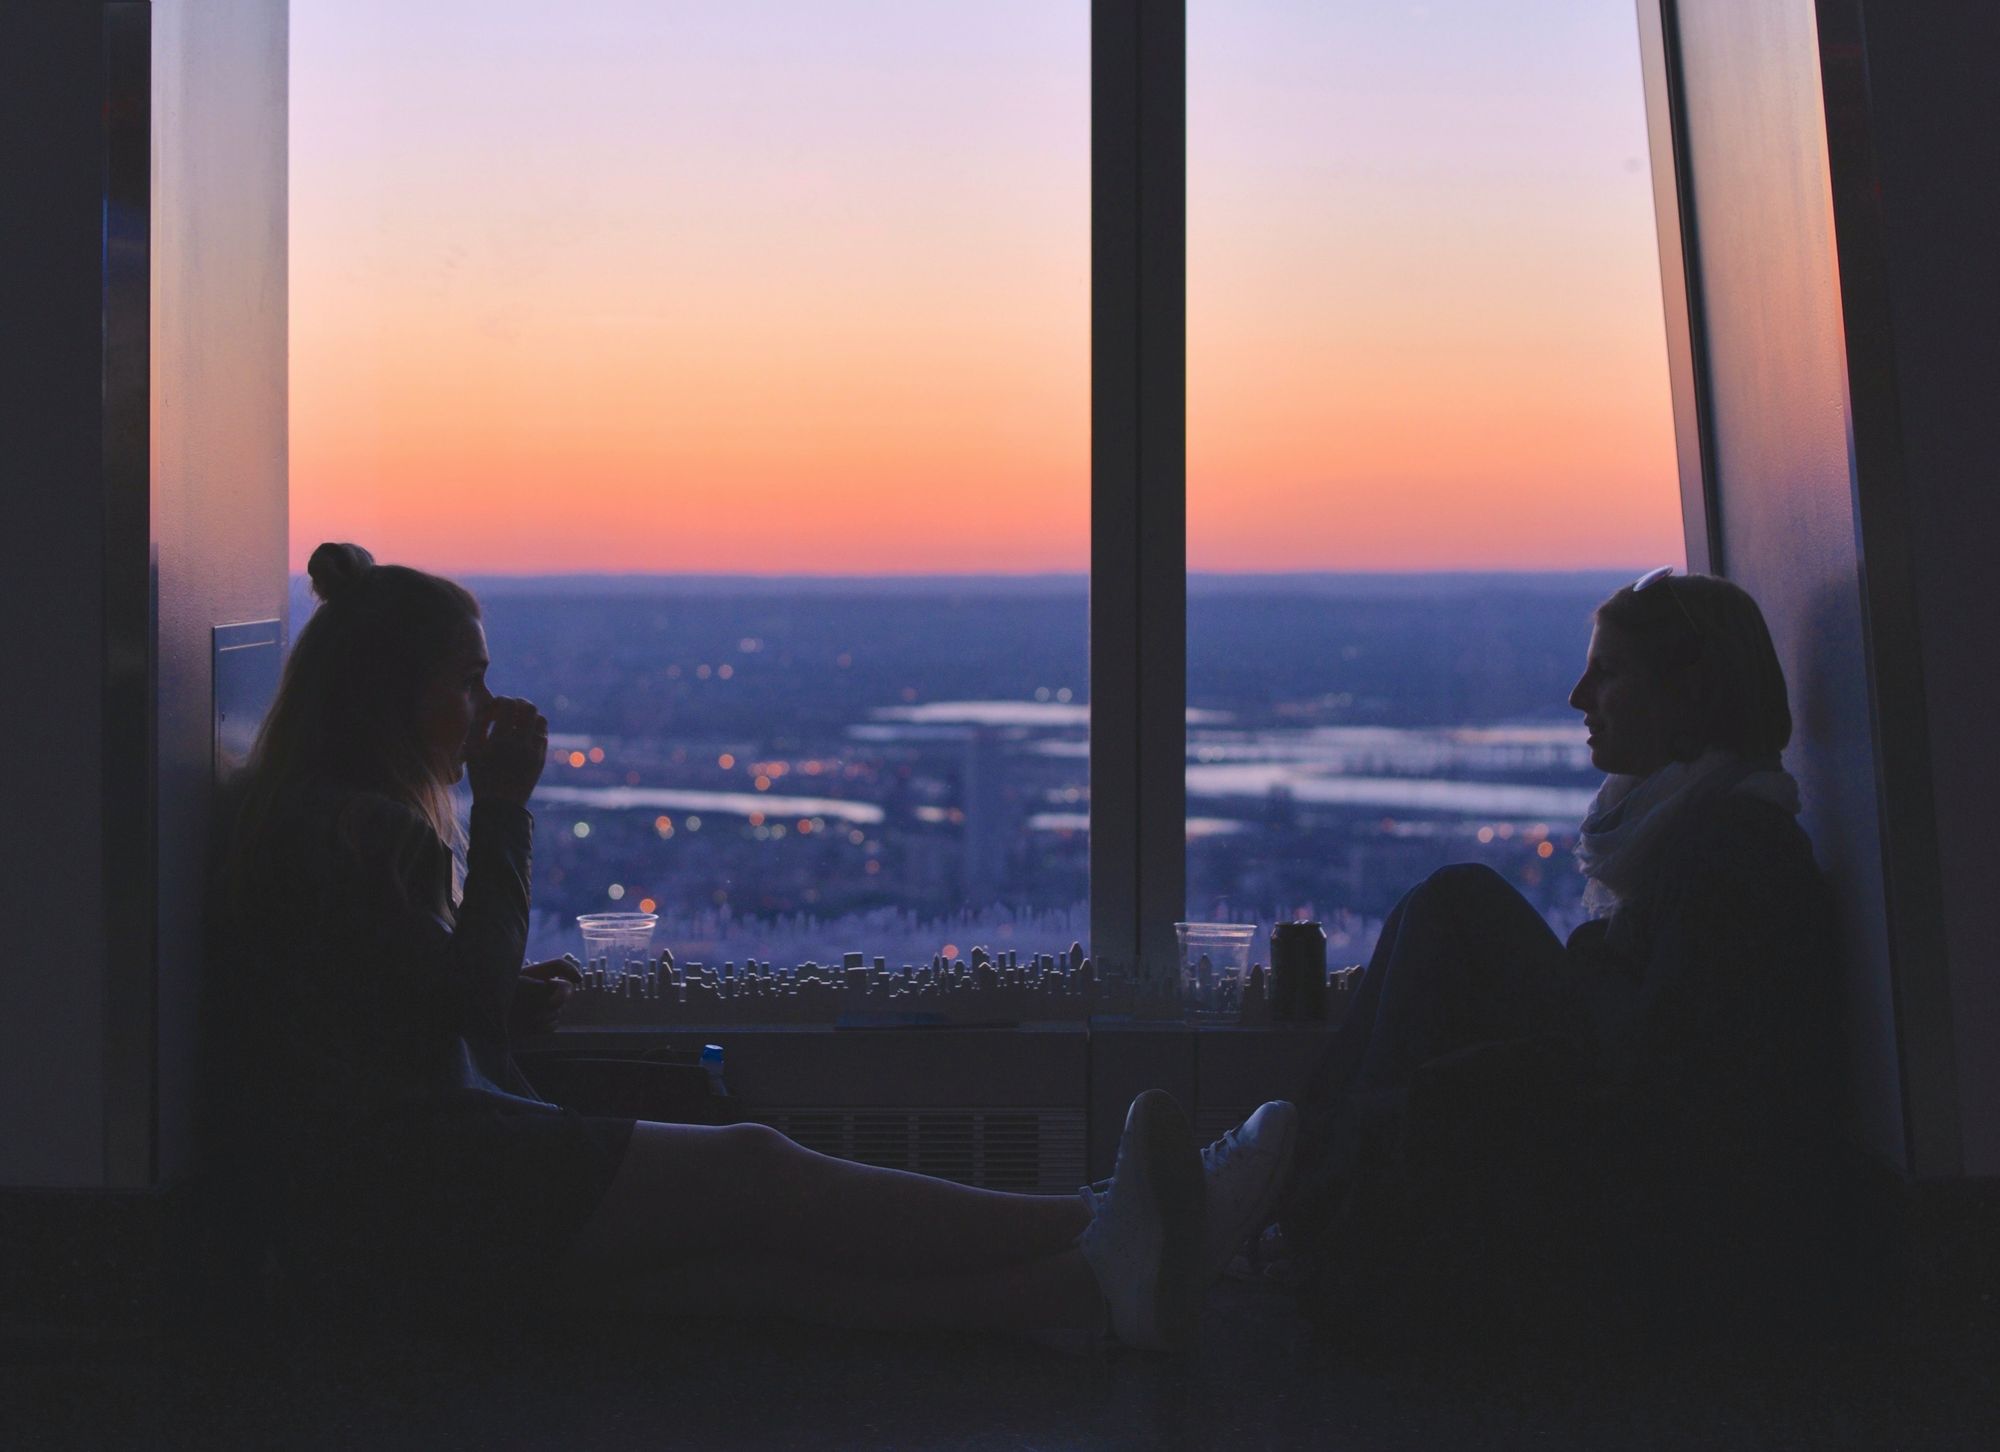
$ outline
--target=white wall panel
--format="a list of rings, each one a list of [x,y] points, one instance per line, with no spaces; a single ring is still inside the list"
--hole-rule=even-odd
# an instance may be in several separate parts
[[[170,1179],[185,1168],[193,1134],[203,972],[201,913],[210,838],[213,772],[211,629],[217,625],[283,616],[287,589],[286,411],[287,11],[285,0],[155,0],[153,7],[155,164],[153,208],[153,541],[157,565],[158,882],[157,1077],[158,1174]]]

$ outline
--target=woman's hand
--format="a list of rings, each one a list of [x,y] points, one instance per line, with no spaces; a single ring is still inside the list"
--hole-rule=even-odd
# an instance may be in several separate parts
[[[566,954],[563,958],[529,965],[521,970],[510,1010],[510,1037],[514,1039],[553,1032],[565,1005],[582,980],[580,966],[574,958]]]
[[[548,723],[531,702],[517,698],[493,697],[475,721],[466,748],[466,771],[475,801],[490,800],[526,806],[547,761]]]

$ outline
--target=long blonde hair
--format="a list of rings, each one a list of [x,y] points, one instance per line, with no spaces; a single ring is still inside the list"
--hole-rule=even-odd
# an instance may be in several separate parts
[[[313,553],[307,570],[321,605],[298,634],[273,702],[235,786],[237,803],[224,884],[236,895],[244,890],[246,874],[261,860],[277,805],[288,790],[313,784],[377,793],[407,806],[424,819],[444,845],[462,848],[462,833],[449,789],[426,750],[417,719],[422,693],[480,617],[478,602],[465,588],[441,577],[396,565],[377,565],[369,552],[354,544],[322,543]]]

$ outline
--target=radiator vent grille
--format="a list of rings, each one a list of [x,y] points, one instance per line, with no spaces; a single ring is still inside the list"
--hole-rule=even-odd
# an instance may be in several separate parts
[[[1085,1178],[1085,1115],[1074,1109],[928,1107],[920,1110],[816,1107],[808,1108],[757,1108],[749,1117],[773,1127],[810,1149],[855,1162],[917,1172],[989,1189],[1041,1193],[1073,1193]]]

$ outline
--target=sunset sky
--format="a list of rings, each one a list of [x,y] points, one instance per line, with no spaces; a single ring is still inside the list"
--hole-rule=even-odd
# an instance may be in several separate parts
[[[292,536],[295,567],[321,538],[355,538],[386,558],[452,571],[992,572],[1084,569],[1088,562],[1089,73],[1087,0],[969,5],[950,0],[596,0],[588,6],[516,0],[292,0]],[[1189,554],[1194,569],[1542,568],[1679,562],[1682,552],[1633,14],[1612,0],[1434,0],[1426,5],[1190,0]]]

